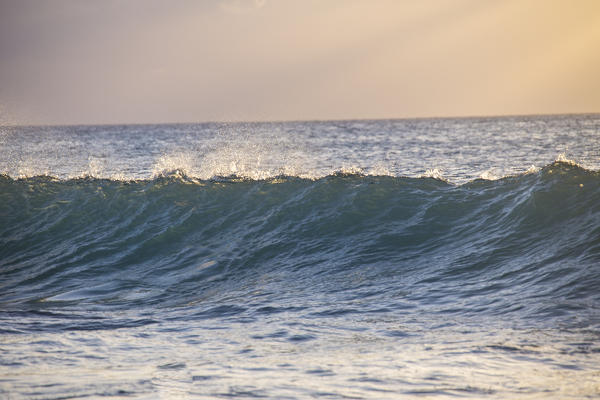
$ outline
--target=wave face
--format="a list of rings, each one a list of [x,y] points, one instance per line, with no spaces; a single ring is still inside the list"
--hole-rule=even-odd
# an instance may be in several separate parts
[[[579,318],[600,300],[600,174],[567,163],[555,162],[538,172],[491,181],[476,180],[458,187],[433,178],[404,178],[338,174],[315,180],[285,177],[256,181],[231,178],[220,181],[194,181],[177,174],[152,180],[125,182],[90,178],[60,181],[44,177],[15,180],[5,177],[0,180],[1,251],[2,284],[0,302],[5,309],[28,307],[40,310],[53,307],[113,309],[144,307],[182,307],[192,303],[208,307],[231,303],[236,309],[216,307],[215,313],[255,314],[264,306],[281,307],[293,298],[297,302],[312,301],[314,295],[337,298],[314,308],[313,313],[368,312],[373,307],[393,307],[392,293],[404,290],[403,302],[428,310],[465,316],[516,314],[525,319]],[[362,295],[374,298],[366,304],[350,308],[342,302]],[[264,293],[259,297],[252,295],[259,287]],[[583,324],[598,323],[587,319]]]
[[[600,392],[600,189],[599,116],[588,115],[505,118],[174,125],[0,128],[0,399],[121,398],[323,398],[386,399],[409,398],[595,398]]]

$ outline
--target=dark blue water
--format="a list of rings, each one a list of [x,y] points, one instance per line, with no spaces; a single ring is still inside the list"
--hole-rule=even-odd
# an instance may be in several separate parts
[[[0,392],[6,398],[393,398],[588,398],[600,395],[600,224],[599,119],[594,116],[396,121],[300,122],[296,123],[4,128],[2,139],[0,198]]]

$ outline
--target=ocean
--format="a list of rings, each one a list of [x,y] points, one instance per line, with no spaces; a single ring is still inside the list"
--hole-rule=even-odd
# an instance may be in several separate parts
[[[579,399],[600,397],[600,115],[564,115],[556,116],[247,123],[0,127],[0,397],[8,399],[67,399],[90,398],[163,399],[267,398],[272,399],[431,399],[458,398],[493,399]]]

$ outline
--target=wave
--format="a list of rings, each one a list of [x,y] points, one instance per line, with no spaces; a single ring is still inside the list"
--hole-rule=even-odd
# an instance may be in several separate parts
[[[286,311],[301,298],[311,302],[332,292],[351,303],[360,292],[362,298],[373,296],[378,300],[365,309],[418,305],[436,312],[495,315],[516,313],[524,318],[581,317],[581,312],[600,302],[600,173],[565,161],[557,161],[540,169],[494,180],[479,179],[457,186],[435,176],[416,178],[338,173],[317,179],[283,176],[257,180],[234,176],[202,181],[176,171],[153,179],[128,181],[88,178],[62,180],[45,176],[17,179],[0,176],[0,304],[5,310],[26,308],[119,309],[150,306],[178,308],[201,304],[203,316],[261,312],[265,307]],[[344,312],[343,304],[319,312]]]

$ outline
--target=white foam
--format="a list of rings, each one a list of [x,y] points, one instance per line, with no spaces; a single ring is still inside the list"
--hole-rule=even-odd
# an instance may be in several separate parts
[[[493,181],[500,179],[502,177],[494,173],[494,169],[489,169],[491,170],[487,170],[480,174],[479,178],[484,180]]]
[[[437,168],[432,168],[434,169],[427,169],[424,174],[423,174],[419,177],[427,178],[431,178],[445,181],[445,179],[442,174],[442,170]]]
[[[555,160],[555,162],[560,162],[575,166],[580,166],[576,161],[568,158],[567,159],[566,152],[563,152],[559,154]]]
[[[395,176],[390,170],[389,168],[382,164],[378,164],[369,170],[367,175],[372,176]]]
[[[536,165],[532,165],[523,173],[526,174],[530,174],[537,173],[540,169],[541,168],[534,166]]]

